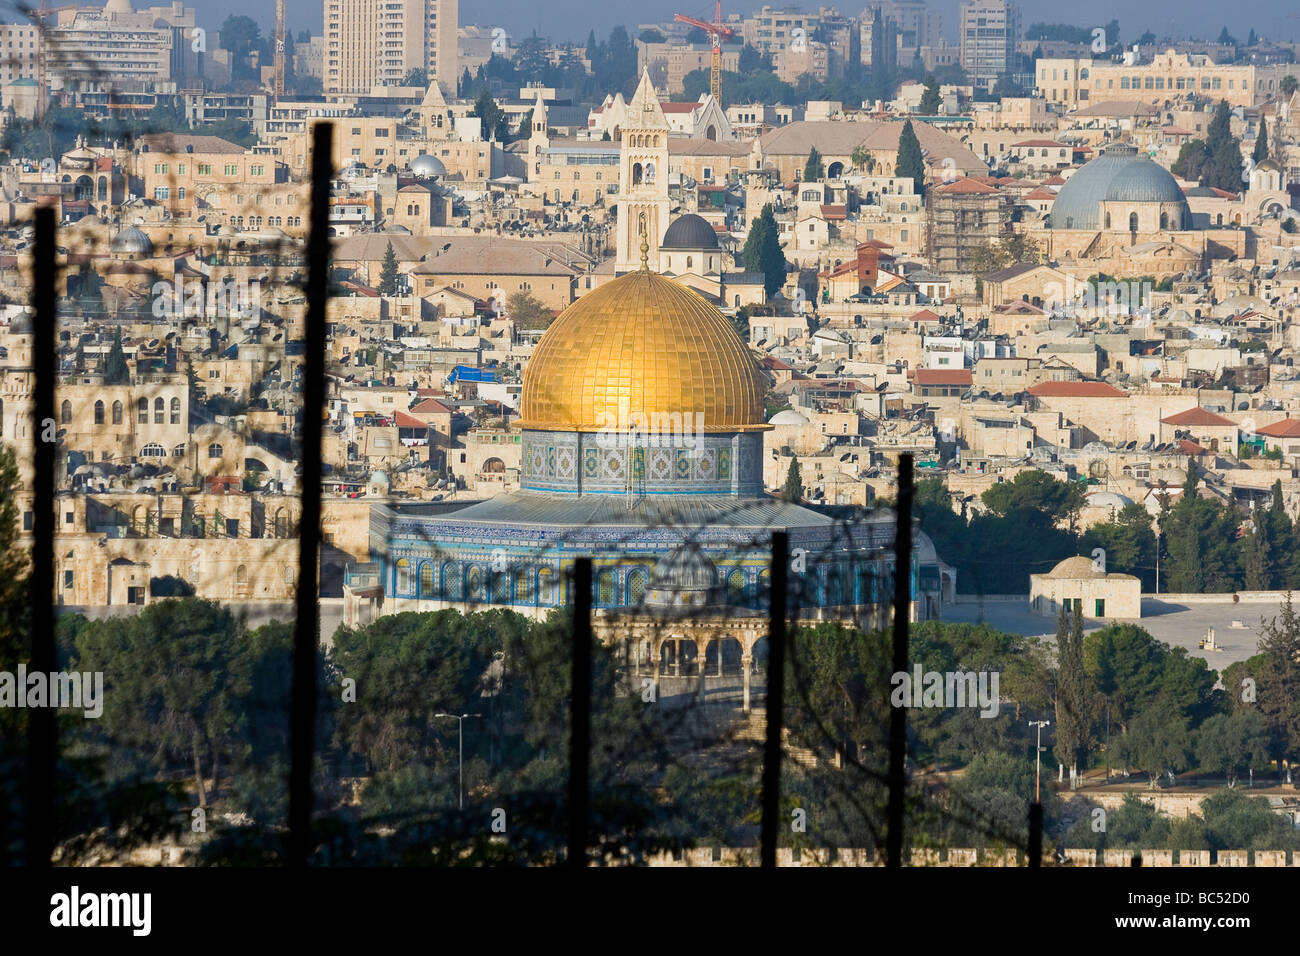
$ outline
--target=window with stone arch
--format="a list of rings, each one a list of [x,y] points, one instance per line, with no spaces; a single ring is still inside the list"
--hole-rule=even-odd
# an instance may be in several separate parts
[[[163,398],[157,397],[154,403],[154,424],[161,425],[165,423],[165,404]]]
[[[543,605],[554,605],[556,601],[555,572],[551,567],[544,567],[539,570],[538,576],[539,592],[539,603]]]
[[[423,562],[420,567],[420,575],[419,579],[420,585],[419,596],[424,598],[433,596],[434,586],[434,568],[431,562]]]
[[[105,406],[103,400],[96,400],[94,407],[94,425],[102,425],[105,421]]]
[[[121,401],[114,401],[111,410],[111,421],[113,425],[121,425],[123,421],[123,405]]]
[[[518,604],[528,604],[532,601],[531,584],[531,572],[527,569],[519,569],[514,572],[514,601]]]
[[[61,405],[60,424],[71,424],[72,420],[72,406],[70,401],[64,400]]]
[[[408,559],[402,558],[397,561],[396,568],[396,590],[398,594],[405,594],[409,593],[411,587],[410,564]]]
[[[482,572],[478,567],[470,567],[466,577],[466,599],[470,601],[481,601],[483,596],[482,589],[483,589]]]

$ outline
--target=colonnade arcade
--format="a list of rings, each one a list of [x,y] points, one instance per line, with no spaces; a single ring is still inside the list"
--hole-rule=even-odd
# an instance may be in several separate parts
[[[703,609],[694,609],[689,617],[676,614],[631,614],[599,610],[593,612],[593,628],[596,638],[606,645],[620,648],[626,674],[634,678],[651,677],[657,686],[667,667],[671,677],[696,676],[702,686],[707,676],[722,677],[728,642],[735,641],[739,647],[744,711],[750,712],[751,680],[754,670],[754,650],[758,641],[767,637],[768,623],[766,615],[747,616],[738,608],[725,608],[725,614],[714,615]],[[695,651],[684,674],[685,653]],[[714,643],[715,663],[710,667],[709,650]]]

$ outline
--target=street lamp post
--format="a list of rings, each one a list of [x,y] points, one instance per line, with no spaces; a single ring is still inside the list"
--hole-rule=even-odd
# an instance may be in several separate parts
[[[1035,803],[1039,803],[1041,756],[1042,749],[1041,742],[1041,737],[1042,727],[1050,725],[1050,721],[1043,720],[1041,721],[1030,721],[1029,726],[1037,728],[1036,764],[1035,783]]]
[[[482,714],[464,714],[458,715],[440,712],[435,714],[435,718],[449,718],[458,720],[459,756],[459,807],[463,811],[464,803],[463,762],[463,721],[467,718],[479,718]]]

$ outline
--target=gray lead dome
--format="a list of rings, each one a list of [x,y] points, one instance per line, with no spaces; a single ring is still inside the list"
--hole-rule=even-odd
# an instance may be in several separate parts
[[[1175,203],[1181,206],[1181,220],[1172,220],[1168,227],[1172,229],[1190,228],[1191,216],[1185,196],[1172,174],[1131,145],[1112,145],[1069,177],[1058,193],[1051,209],[1051,227],[1055,229],[1101,229],[1100,210],[1101,202]]]
[[[686,214],[674,220],[667,230],[659,248],[665,250],[714,250],[719,248],[716,231],[706,220],[696,214]]]

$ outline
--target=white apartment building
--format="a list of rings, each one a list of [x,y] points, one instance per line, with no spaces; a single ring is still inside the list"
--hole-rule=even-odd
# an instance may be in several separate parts
[[[326,96],[365,94],[380,86],[400,85],[413,69],[424,69],[431,81],[438,81],[454,93],[457,77],[457,0],[324,0],[324,43],[322,73],[323,90]]]
[[[1020,12],[1017,4],[1008,0],[974,0],[961,5],[960,13],[961,66],[974,84],[990,88],[1001,74],[1015,71],[1017,64],[1017,43],[1022,32]]]

